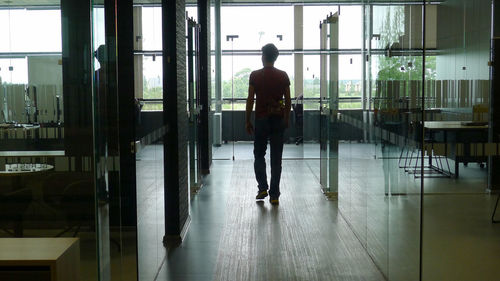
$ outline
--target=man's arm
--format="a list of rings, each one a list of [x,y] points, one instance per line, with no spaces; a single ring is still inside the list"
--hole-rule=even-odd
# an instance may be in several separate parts
[[[290,88],[288,85],[285,90],[285,106],[284,119],[286,127],[287,129],[289,125],[289,119],[291,108]]]
[[[251,114],[253,110],[254,103],[254,99],[255,91],[253,86],[251,85],[250,84],[248,91],[248,95],[246,105],[246,130],[248,134],[253,134],[253,130],[254,132],[253,126],[251,122]]]

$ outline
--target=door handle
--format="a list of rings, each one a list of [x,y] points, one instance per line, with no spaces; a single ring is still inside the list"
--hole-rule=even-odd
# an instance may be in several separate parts
[[[139,149],[138,149],[140,146],[140,141],[133,141],[131,142],[130,143],[130,152],[133,154],[137,153]]]

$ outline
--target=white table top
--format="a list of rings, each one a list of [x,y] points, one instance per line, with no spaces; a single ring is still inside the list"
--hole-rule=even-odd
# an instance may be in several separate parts
[[[49,171],[55,168],[54,167],[54,166],[47,164],[7,164],[5,165],[5,169],[4,171],[0,171],[0,176],[15,176],[28,175],[32,175]]]
[[[64,156],[66,151],[62,150],[56,150],[54,151],[0,151],[0,157],[35,157],[54,156]]]
[[[38,129],[40,128],[40,125],[26,124],[9,124],[3,123],[1,124],[0,125],[0,129],[10,129],[8,130],[15,129],[23,129],[27,130]]]
[[[425,121],[424,123],[424,127],[429,130],[457,130],[484,129],[488,129],[488,125],[474,126],[462,125],[464,124],[461,123],[465,121]]]

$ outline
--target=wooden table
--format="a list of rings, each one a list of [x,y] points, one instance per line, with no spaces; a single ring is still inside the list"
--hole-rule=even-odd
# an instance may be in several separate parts
[[[472,125],[474,126],[464,125],[464,121],[424,121],[424,128],[431,133],[431,139],[438,132],[443,132],[443,143],[448,144],[448,143],[457,144],[464,144],[464,155],[456,155],[455,153],[447,154],[452,156],[455,161],[455,177],[458,178],[459,174],[459,163],[462,162],[466,163],[480,160],[483,161],[485,157],[478,158],[470,155],[468,144],[473,143],[484,143],[488,141],[488,125]],[[429,160],[432,165],[432,158],[430,155]],[[450,138],[450,134],[454,134],[453,139]]]
[[[63,281],[76,281],[80,280],[80,259],[79,238],[2,238],[0,241],[0,280],[12,280]]]

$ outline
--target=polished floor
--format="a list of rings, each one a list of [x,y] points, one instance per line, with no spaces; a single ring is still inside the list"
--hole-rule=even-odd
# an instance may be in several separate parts
[[[339,215],[336,202],[327,201],[322,193],[318,182],[304,161],[295,160],[284,162],[281,187],[282,193],[279,206],[271,206],[267,200],[260,202],[255,202],[256,187],[252,169],[253,161],[215,161],[210,175],[202,191],[192,199],[192,224],[185,241],[177,248],[171,249],[157,280],[384,280],[383,276],[372,261],[343,218]]]
[[[339,201],[327,201],[320,188],[321,169],[318,144],[286,145],[283,165],[281,205],[274,207],[267,201],[255,202],[256,183],[254,178],[251,143],[237,143],[235,147],[235,160],[215,160],[201,190],[192,196],[190,211],[192,222],[185,240],[181,245],[167,249],[162,244],[164,230],[163,177],[163,145],[148,145],[137,156],[137,186],[138,230],[110,229],[113,241],[106,241],[111,254],[111,261],[96,260],[96,234],[92,229],[82,228],[78,235],[81,240],[81,257],[82,281],[96,281],[98,264],[111,263],[113,280],[134,280],[137,265],[140,280],[398,280],[418,280],[420,253],[420,203],[423,198],[422,280],[499,280],[497,269],[500,264],[500,224],[491,224],[490,217],[497,197],[486,192],[486,170],[475,164],[461,167],[460,178],[424,178],[425,196],[421,196],[421,180],[399,168],[399,149],[387,149],[375,144],[343,143],[339,145],[338,185]],[[41,230],[28,225],[25,235],[30,237],[55,236],[60,229]],[[213,153],[232,152],[232,144],[215,149]],[[0,232],[0,236],[9,237],[8,233]],[[121,240],[121,250],[116,246]]]
[[[398,167],[398,150],[388,150],[372,144],[342,143],[339,149],[339,201],[326,201],[319,184],[320,172],[319,147],[316,143],[302,146],[286,145],[283,166],[281,203],[277,208],[267,202],[255,203],[256,182],[254,181],[251,143],[236,143],[235,147],[235,161],[214,160],[211,175],[206,178],[204,188],[193,197],[191,209],[192,224],[185,241],[178,247],[169,249],[156,280],[414,280],[418,280],[420,251],[420,219],[421,181]],[[496,265],[500,264],[500,225],[491,224],[490,217],[496,197],[486,193],[486,171],[475,164],[462,168],[460,178],[424,178],[423,268],[422,273],[423,280],[497,280]],[[232,148],[231,144],[214,149],[214,157],[224,152],[231,159]],[[309,155],[298,161],[300,155]]]

